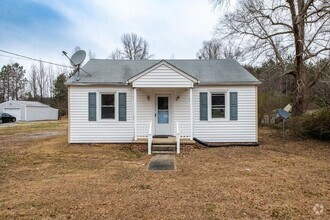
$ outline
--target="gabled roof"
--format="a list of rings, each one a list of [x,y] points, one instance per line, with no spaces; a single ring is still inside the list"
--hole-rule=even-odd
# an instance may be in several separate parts
[[[164,65],[171,69],[179,74],[195,83],[198,83],[198,80],[194,77],[179,69],[176,66],[172,65],[165,60],[162,60],[147,69],[130,78],[127,82],[130,83],[145,75],[146,74],[162,65]]]
[[[188,75],[199,81],[199,83],[203,85],[229,84],[260,84],[259,80],[258,80],[238,63],[237,61],[230,59],[198,60],[200,59],[186,60],[178,60],[174,59],[164,60],[120,60],[98,59],[90,59],[82,68],[92,76],[88,76],[81,70],[79,81],[76,81],[76,77],[74,76],[69,79],[66,84],[71,85],[101,85],[105,84],[120,85],[126,85],[129,79],[144,72],[161,62],[165,62],[170,65]]]

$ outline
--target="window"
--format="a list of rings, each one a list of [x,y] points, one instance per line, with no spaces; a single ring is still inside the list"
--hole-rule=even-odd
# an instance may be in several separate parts
[[[211,112],[212,118],[225,118],[225,94],[223,93],[213,93],[215,94],[211,94]]]
[[[114,119],[115,117],[115,98],[114,94],[102,94],[101,97],[101,118],[104,119]]]
[[[169,122],[169,97],[158,97],[158,123],[161,124],[168,124]]]

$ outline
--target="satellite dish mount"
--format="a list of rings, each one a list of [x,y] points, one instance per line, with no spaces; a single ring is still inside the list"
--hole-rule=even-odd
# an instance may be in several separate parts
[[[61,52],[70,60],[71,65],[75,68],[74,71],[75,72],[77,72],[77,76],[76,81],[79,81],[80,79],[80,69],[87,73],[90,77],[90,74],[89,74],[80,67],[84,60],[85,60],[86,56],[86,52],[83,50],[77,50],[71,57],[71,58],[68,57],[66,52],[64,51]]]
[[[282,109],[278,109],[277,112],[277,113],[282,120],[282,142],[284,146],[285,143],[285,120],[287,120],[291,115],[290,113]]]

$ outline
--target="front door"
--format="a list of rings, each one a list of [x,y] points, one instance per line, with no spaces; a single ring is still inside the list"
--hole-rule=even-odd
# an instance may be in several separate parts
[[[156,135],[171,135],[171,123],[170,100],[170,96],[168,95],[156,95],[156,115],[155,113],[156,118],[156,122],[155,131]]]

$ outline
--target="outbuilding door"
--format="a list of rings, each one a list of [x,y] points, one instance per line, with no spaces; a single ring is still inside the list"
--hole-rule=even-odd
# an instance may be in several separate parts
[[[4,111],[2,112],[7,113],[17,118],[15,119],[18,121],[22,120],[21,119],[21,112],[20,108],[4,108]]]
[[[155,115],[156,117],[155,130],[155,134],[158,135],[171,135],[171,120],[170,95],[156,95],[156,111]]]

